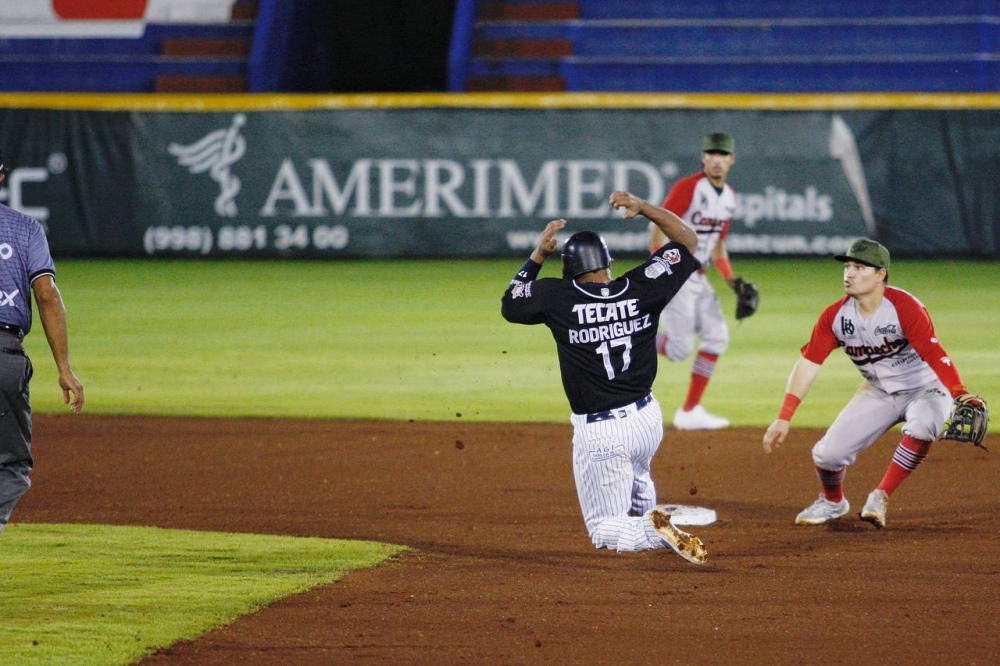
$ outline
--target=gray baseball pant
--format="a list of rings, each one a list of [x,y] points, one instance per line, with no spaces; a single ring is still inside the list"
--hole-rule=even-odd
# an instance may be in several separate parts
[[[7,524],[15,505],[30,487],[29,473],[33,465],[33,459],[30,452],[32,427],[29,393],[29,382],[32,375],[32,364],[19,344],[13,344],[4,336],[3,345],[0,349],[0,533]]]

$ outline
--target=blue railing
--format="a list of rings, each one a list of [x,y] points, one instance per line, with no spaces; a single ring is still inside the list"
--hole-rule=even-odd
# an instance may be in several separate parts
[[[465,90],[472,45],[477,8],[477,0],[457,0],[453,24],[448,65],[448,89],[452,92],[459,92]]]
[[[784,0],[756,0],[752,3],[704,0],[698,3],[677,3],[648,0],[582,0],[577,3],[579,19],[540,21],[492,21],[469,19],[471,1],[458,9],[449,73],[449,90],[465,91],[470,77],[497,79],[507,77],[558,77],[570,91],[633,92],[1000,92],[1000,0],[957,0],[945,4],[935,0],[885,0],[871,3],[791,2]],[[505,43],[504,53],[519,42],[558,40],[570,43],[570,56],[533,56],[526,50],[519,56],[472,56],[474,41]]]

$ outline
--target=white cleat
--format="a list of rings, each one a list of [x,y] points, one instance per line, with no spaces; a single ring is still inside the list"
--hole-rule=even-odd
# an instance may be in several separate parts
[[[819,525],[831,520],[837,519],[847,514],[850,509],[850,505],[845,497],[838,503],[831,502],[825,499],[821,493],[815,502],[797,515],[795,520],[795,524],[800,525]]]
[[[882,490],[876,489],[869,494],[866,502],[859,516],[862,520],[870,523],[879,529],[884,528],[886,521],[886,512],[889,499],[887,494]]]
[[[713,430],[725,428],[729,426],[729,421],[722,417],[712,414],[705,410],[703,406],[698,405],[689,411],[686,411],[682,408],[678,408],[675,413],[673,419],[673,424],[676,429],[681,430]]]
[[[684,559],[694,564],[701,565],[707,562],[708,554],[701,540],[697,537],[679,529],[671,522],[669,514],[658,508],[650,511],[650,516],[654,529],[667,545],[671,549]]]

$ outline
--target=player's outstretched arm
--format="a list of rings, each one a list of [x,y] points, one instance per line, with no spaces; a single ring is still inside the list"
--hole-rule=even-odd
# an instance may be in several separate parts
[[[537,245],[533,250],[529,258],[509,283],[502,299],[501,314],[508,322],[526,324],[539,324],[545,320],[545,312],[540,300],[527,297],[530,293],[529,283],[533,282],[538,276],[544,261],[555,252],[558,246],[557,233],[567,226],[565,219],[557,219],[549,222],[543,231]]]
[[[556,236],[559,231],[566,227],[567,223],[566,219],[558,219],[549,222],[544,229],[537,246],[533,251],[530,258],[537,263],[541,264],[556,251],[558,244]]]
[[[662,231],[654,222],[649,225],[649,237],[650,253],[654,252],[668,241]]]
[[[693,229],[686,225],[678,216],[666,209],[655,205],[628,192],[622,191],[614,191],[609,198],[612,207],[622,210],[624,219],[631,219],[641,214],[651,220],[655,225],[661,229],[668,239],[685,246],[692,254],[697,247],[697,236]]]
[[[820,370],[821,366],[801,356],[793,367],[786,385],[786,392],[782,407],[778,416],[767,429],[763,438],[763,449],[768,453],[782,444],[785,440],[790,430],[790,421],[796,409],[809,391]]]

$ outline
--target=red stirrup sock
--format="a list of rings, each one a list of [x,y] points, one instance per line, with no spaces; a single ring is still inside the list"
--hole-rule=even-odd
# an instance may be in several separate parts
[[[926,457],[933,442],[918,440],[905,434],[900,442],[899,442],[883,478],[877,487],[890,496],[923,461]]]
[[[821,468],[817,466],[816,469],[817,476],[822,486],[822,491],[825,499],[830,502],[837,503],[843,501],[843,482],[846,475],[846,466],[843,466],[836,470],[829,470]]]
[[[700,404],[703,395],[710,379],[713,374],[719,356],[699,351],[694,362],[689,386],[689,390],[683,408],[685,411],[689,411]]]

